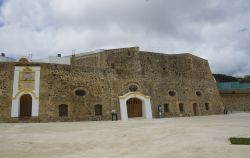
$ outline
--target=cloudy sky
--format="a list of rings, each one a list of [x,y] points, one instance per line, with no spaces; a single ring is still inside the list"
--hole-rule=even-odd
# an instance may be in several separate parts
[[[141,50],[161,52],[170,54],[175,53],[189,52],[209,60],[211,68],[214,73],[223,73],[233,75],[245,75],[250,74],[250,0],[100,0],[0,0],[0,52],[5,52],[8,56],[17,58],[32,53],[34,58],[43,58],[61,53],[63,55],[69,55],[75,48],[77,53],[99,49],[113,48],[135,46],[139,46]]]

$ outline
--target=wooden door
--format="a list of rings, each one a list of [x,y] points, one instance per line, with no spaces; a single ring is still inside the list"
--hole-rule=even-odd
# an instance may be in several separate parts
[[[31,117],[32,107],[32,98],[29,94],[25,94],[21,96],[20,101],[20,118],[27,118]]]
[[[129,118],[134,117],[142,117],[142,101],[136,98],[132,98],[128,100],[127,103],[127,108],[128,116]]]

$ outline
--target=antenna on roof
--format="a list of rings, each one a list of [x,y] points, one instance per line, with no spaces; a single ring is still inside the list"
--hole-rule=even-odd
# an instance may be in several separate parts
[[[73,49],[72,52],[72,56],[75,56],[76,49]]]
[[[32,60],[32,53],[28,54],[28,58],[31,62]]]

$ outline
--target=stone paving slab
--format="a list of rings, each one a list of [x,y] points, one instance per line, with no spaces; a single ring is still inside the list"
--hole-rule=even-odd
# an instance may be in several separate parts
[[[237,113],[226,115],[217,115],[190,117],[155,119],[151,120],[139,119],[130,120],[126,122],[120,121],[113,122],[109,121],[79,122],[36,123],[0,123],[0,158],[53,158],[76,158],[81,157],[92,158],[97,157],[101,158],[105,157],[110,158],[139,158],[181,158],[179,157],[192,158],[230,158],[247,158],[250,154],[250,146],[238,145],[231,145],[228,140],[229,137],[250,137],[250,113]]]

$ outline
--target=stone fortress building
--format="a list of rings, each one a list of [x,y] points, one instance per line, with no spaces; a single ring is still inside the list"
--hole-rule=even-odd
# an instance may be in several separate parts
[[[223,104],[209,67],[208,61],[188,53],[182,54],[164,54],[140,51],[138,47],[105,50],[101,50],[94,52],[84,53],[63,57],[49,57],[49,59],[28,61],[26,58],[21,58],[17,63],[10,60],[0,62],[0,121],[5,122],[16,122],[25,120],[29,122],[69,121],[92,120],[111,120],[111,110],[116,110],[119,119],[126,120],[130,118],[139,117],[149,119],[158,117],[157,109],[158,105],[162,105],[165,118],[166,117],[189,116],[219,114],[223,113]]]

